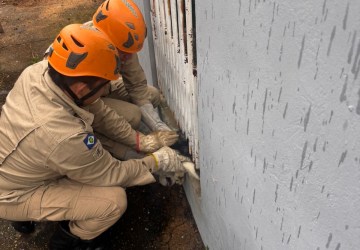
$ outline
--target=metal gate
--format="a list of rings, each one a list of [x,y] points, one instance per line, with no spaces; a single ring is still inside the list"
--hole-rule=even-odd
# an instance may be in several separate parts
[[[196,81],[197,69],[196,54],[195,5],[195,0],[151,0],[152,28],[153,33],[158,83],[159,87],[165,96],[172,111],[173,111],[181,129],[189,140],[189,144],[193,159],[197,164],[198,158],[198,124],[197,101],[197,86]]]

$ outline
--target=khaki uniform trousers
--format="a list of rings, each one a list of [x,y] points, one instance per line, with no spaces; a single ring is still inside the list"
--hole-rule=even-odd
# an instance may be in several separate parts
[[[101,187],[86,185],[65,178],[53,182],[48,186],[38,188],[30,198],[23,202],[15,204],[10,204],[4,203],[0,204],[0,214],[2,218],[14,221],[58,221],[69,220],[70,232],[84,240],[89,240],[98,236],[114,224],[123,214],[127,207],[127,200],[125,190],[120,187]]]
[[[138,129],[141,121],[141,113],[140,108],[136,105],[130,102],[131,101],[127,91],[126,90],[124,84],[121,84],[120,88],[113,92],[109,95],[101,98],[105,104],[114,110],[118,114],[124,117],[134,129]],[[120,143],[114,141],[101,134],[95,132],[96,135],[103,145],[105,149],[112,153],[112,155],[118,159],[123,160],[127,160],[131,158],[141,158],[144,156],[137,153],[133,150],[126,146]],[[160,93],[158,89],[149,85],[147,86],[148,98],[155,108],[160,104]]]
[[[107,96],[101,98],[105,104],[113,109],[118,114],[124,117],[130,124],[135,130],[139,127],[141,119],[141,112],[138,106],[132,103],[131,102],[130,97],[127,92],[125,88],[124,84],[122,84],[119,89],[111,93]],[[158,107],[160,100],[160,93],[158,89],[152,86],[147,85],[147,89],[148,95],[148,100],[152,103],[154,107]]]

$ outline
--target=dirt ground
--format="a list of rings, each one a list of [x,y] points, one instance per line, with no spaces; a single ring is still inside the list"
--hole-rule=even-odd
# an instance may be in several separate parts
[[[0,0],[0,107],[2,106],[8,93],[22,70],[29,65],[41,60],[43,53],[63,26],[72,23],[82,23],[89,20],[96,9],[102,1],[98,0],[7,0]],[[128,208],[124,215],[109,231],[109,242],[113,249],[136,250],[140,249],[200,250],[205,249],[193,218],[182,187],[178,186],[167,188],[163,187],[158,184],[153,184],[142,187],[127,188],[128,202]],[[42,222],[36,224],[36,231],[30,235],[25,235],[15,232],[8,221],[0,220],[0,248],[4,250],[12,249],[35,250],[47,249],[47,243],[56,226],[55,222]]]

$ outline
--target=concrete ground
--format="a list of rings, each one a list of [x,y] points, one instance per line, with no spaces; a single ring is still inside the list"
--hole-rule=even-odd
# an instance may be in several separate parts
[[[4,102],[7,94],[23,69],[27,66],[40,60],[44,51],[64,25],[72,23],[81,23],[89,20],[96,9],[102,1],[96,0],[1,0],[0,6],[0,108]],[[110,230],[109,243],[116,249],[134,250],[141,249],[199,250],[205,249],[193,218],[183,190],[181,186],[176,186],[169,188],[163,187],[158,184],[154,184],[142,187],[135,187],[127,189],[128,201],[128,207],[126,213]],[[37,223],[35,233],[28,235],[22,235],[14,231],[9,222],[0,219],[0,249],[5,250],[12,249],[35,250],[47,249],[47,242],[56,226],[56,222],[43,222]]]

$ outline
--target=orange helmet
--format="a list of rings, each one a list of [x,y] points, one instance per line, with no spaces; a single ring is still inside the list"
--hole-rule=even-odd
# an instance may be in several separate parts
[[[72,24],[63,28],[54,41],[49,53],[48,61],[53,68],[60,73],[66,76],[76,77],[77,76],[93,76],[103,78],[109,80],[114,80],[118,79],[120,62],[117,50],[114,45],[109,42],[108,38],[98,30],[94,28],[84,26],[81,24]]]
[[[131,0],[106,0],[96,11],[93,17],[93,25],[107,35],[117,48],[121,51],[129,53],[135,53],[141,50],[146,36],[146,27],[143,16],[136,4]]]

